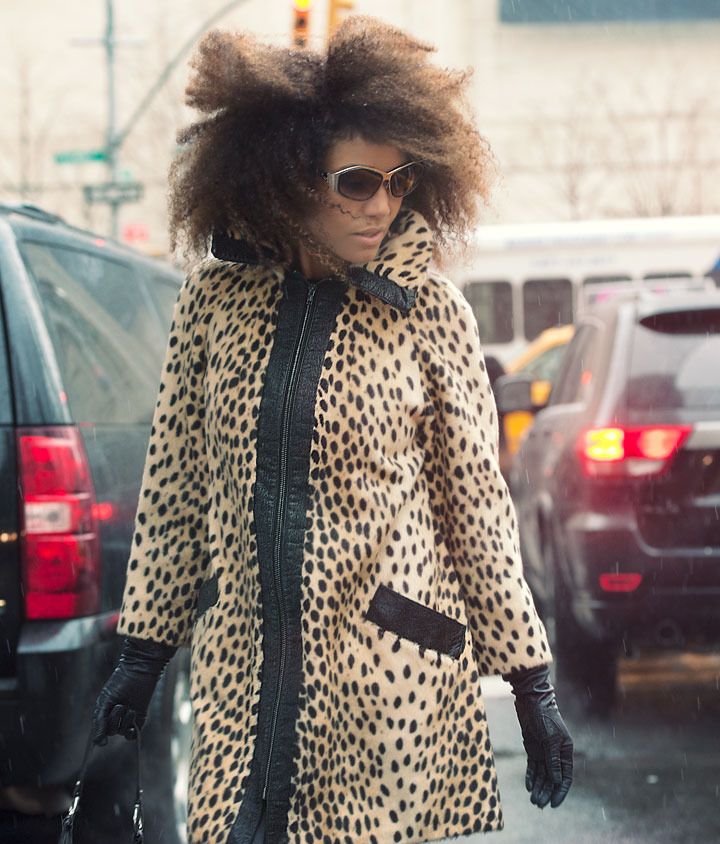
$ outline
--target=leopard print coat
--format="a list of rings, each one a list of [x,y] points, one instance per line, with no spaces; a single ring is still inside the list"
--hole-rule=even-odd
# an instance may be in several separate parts
[[[375,260],[345,276],[309,282],[299,273],[255,263],[244,244],[227,235],[214,239],[213,255],[188,274],[176,304],[143,476],[118,633],[190,648],[193,721],[188,814],[188,844],[248,844],[265,806],[268,844],[377,844],[421,842],[503,828],[503,818],[479,678],[552,662],[546,635],[523,576],[514,509],[498,467],[496,414],[473,312],[458,288],[430,268],[431,234],[418,213],[404,209]]]

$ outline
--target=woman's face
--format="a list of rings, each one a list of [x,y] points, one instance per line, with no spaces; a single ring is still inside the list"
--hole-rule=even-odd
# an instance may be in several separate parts
[[[386,186],[381,186],[371,198],[365,201],[347,199],[334,191],[323,180],[324,202],[309,222],[309,227],[315,237],[340,258],[354,264],[364,264],[374,258],[382,241],[400,209],[403,199],[391,195]],[[325,163],[325,170],[332,172],[353,165],[364,165],[387,172],[407,162],[407,156],[394,146],[372,143],[359,137],[335,142],[329,150]]]

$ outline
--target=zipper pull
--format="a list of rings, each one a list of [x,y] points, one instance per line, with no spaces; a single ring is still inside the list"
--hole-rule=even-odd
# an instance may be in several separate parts
[[[263,788],[262,798],[262,802],[266,800],[267,787],[266,784]]]

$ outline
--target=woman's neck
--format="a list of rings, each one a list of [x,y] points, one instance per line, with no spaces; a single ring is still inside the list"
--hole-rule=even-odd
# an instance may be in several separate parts
[[[303,244],[299,244],[296,250],[295,259],[295,263],[300,272],[308,279],[317,280],[332,275],[332,271],[317,258],[309,253]]]

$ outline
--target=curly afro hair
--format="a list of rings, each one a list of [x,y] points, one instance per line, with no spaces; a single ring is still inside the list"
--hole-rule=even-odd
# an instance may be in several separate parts
[[[490,146],[474,125],[464,90],[472,70],[455,71],[432,64],[428,56],[437,49],[382,21],[364,16],[349,16],[330,39],[326,53],[264,45],[248,34],[211,30],[201,39],[190,65],[195,70],[186,89],[187,103],[205,116],[179,132],[180,151],[170,167],[169,224],[172,250],[182,243],[185,256],[205,256],[213,231],[230,230],[275,263],[290,264],[295,244],[301,240],[310,251],[336,267],[338,259],[306,229],[305,223],[327,194],[319,178],[329,148],[338,140],[359,136],[370,142],[393,145],[414,159],[423,159],[426,166],[420,186],[402,202],[423,216],[434,235],[436,260],[450,243],[464,244],[479,215],[479,199],[487,203],[497,170]]]

